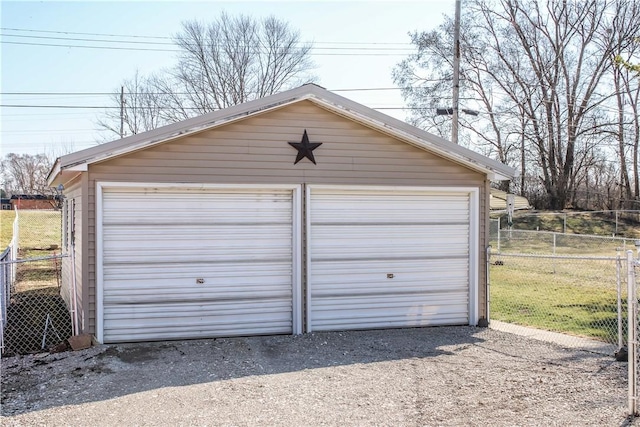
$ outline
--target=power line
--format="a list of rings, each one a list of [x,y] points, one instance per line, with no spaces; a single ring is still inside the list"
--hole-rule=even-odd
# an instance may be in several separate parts
[[[126,40],[118,40],[96,39],[62,37],[40,36],[6,34],[0,33],[0,36],[7,37],[26,38],[30,39],[45,40],[82,41],[80,42],[114,43],[131,44],[158,45],[171,46],[175,47],[177,43],[173,42],[132,41]],[[401,51],[408,54],[413,52],[412,49],[393,47],[324,47],[313,45],[309,45],[308,43],[300,42],[298,47],[294,47],[294,49],[302,49],[308,46],[313,50],[339,50],[343,51],[348,50],[373,51]],[[206,47],[220,46],[227,47],[224,45],[206,43],[202,45]],[[236,48],[251,48],[254,46],[241,45],[237,45]],[[187,42],[188,45],[198,46],[199,45]]]
[[[156,52],[182,52],[182,50],[174,49],[137,48],[133,47],[103,46],[80,45],[49,43],[17,42],[1,40],[0,44],[25,45],[30,46],[53,47],[76,48],[94,49],[115,50],[141,51]],[[408,54],[406,53],[320,53],[310,52],[309,55],[314,56],[400,56]]]
[[[42,30],[32,29],[16,28],[0,27],[0,30],[6,31],[27,32],[54,34],[81,35],[92,36],[115,37],[145,38],[152,39],[172,40],[172,37],[164,36],[137,35],[125,34],[96,33],[78,32],[64,31]],[[322,44],[328,44],[343,45],[347,44],[354,45],[394,45],[413,46],[413,43],[385,42],[355,42],[336,41],[332,42],[316,42]]]
[[[44,43],[16,42],[2,40],[0,43],[3,44],[24,45],[31,46],[56,47],[77,48],[97,49],[116,50],[144,51],[169,52],[180,52],[180,50],[174,49],[162,49],[144,48],[126,47],[104,46],[75,45],[64,44]]]
[[[41,108],[64,109],[120,109],[120,106],[90,106],[68,105],[38,105],[16,104],[0,104],[0,107],[9,108]],[[419,107],[370,107],[373,109],[424,109]],[[187,107],[181,109],[188,110],[200,111],[202,109],[195,107]],[[134,108],[141,109],[156,109],[157,107],[138,106]]]
[[[104,33],[94,33],[80,32],[62,31],[44,30],[32,29],[16,28],[0,27],[0,30],[12,31],[25,32],[34,32],[41,33],[60,34],[83,35],[101,36],[112,37],[125,37],[140,38],[163,39],[171,39],[170,37],[164,36],[137,35],[114,34]]]
[[[97,96],[112,95],[117,92],[0,92],[0,95],[13,96]],[[392,91],[408,89],[412,87],[375,87],[373,88],[350,88],[328,89],[332,92],[347,92],[370,91]],[[156,92],[125,92],[125,95],[161,95],[164,93]],[[172,94],[183,95],[189,94],[186,92],[172,92]],[[444,80],[436,80],[438,81],[445,81]]]

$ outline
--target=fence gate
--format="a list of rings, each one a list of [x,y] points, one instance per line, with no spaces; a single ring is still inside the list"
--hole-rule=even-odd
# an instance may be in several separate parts
[[[24,211],[15,211],[15,216],[12,240],[0,259],[0,344],[3,355],[32,353],[48,349],[64,341],[72,335],[69,309],[60,294],[61,284],[61,267],[63,255],[61,245],[61,214],[59,210],[44,210]]]

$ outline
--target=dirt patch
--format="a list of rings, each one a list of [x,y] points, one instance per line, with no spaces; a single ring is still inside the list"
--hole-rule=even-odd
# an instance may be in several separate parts
[[[167,347],[160,346],[157,348],[141,345],[142,346],[130,347],[126,347],[122,349],[117,353],[117,357],[124,362],[131,363],[141,362],[153,360],[157,357],[156,354],[157,351]]]

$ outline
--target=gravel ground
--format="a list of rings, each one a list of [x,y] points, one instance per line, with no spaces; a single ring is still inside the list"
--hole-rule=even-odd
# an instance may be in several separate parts
[[[2,426],[64,425],[93,426],[167,425],[308,426],[322,425],[517,426],[614,426],[635,425],[626,418],[626,363],[615,362],[613,358],[580,351],[564,349],[556,345],[498,331],[469,327],[443,327],[394,330],[318,333],[304,335],[239,338],[100,346],[78,352],[2,358]]]

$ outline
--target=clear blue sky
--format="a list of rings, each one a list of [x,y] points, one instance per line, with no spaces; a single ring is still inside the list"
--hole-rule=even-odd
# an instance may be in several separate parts
[[[2,105],[109,106],[108,96],[50,95],[7,95],[12,92],[112,92],[118,89],[122,81],[133,76],[137,70],[146,75],[175,63],[175,53],[163,51],[142,51],[69,47],[74,45],[171,49],[171,45],[125,44],[122,40],[145,42],[167,42],[171,40],[107,36],[106,34],[169,37],[179,32],[182,21],[194,19],[205,21],[212,19],[224,10],[231,14],[247,14],[257,18],[272,15],[287,21],[300,31],[303,40],[314,42],[316,48],[312,53],[318,83],[330,90],[394,87],[391,75],[392,67],[405,57],[411,49],[408,31],[434,29],[442,20],[442,14],[454,14],[454,0],[385,1],[359,1],[222,2],[212,1],[186,2],[129,2],[109,1],[45,2],[25,1],[0,3],[1,100]],[[98,109],[19,108],[1,107],[1,155],[11,152],[32,154],[46,152],[55,156],[93,146],[101,135],[96,124],[103,111]],[[403,107],[403,101],[398,90],[352,91],[338,93],[370,107]],[[404,112],[400,110],[382,111],[403,120]],[[66,40],[57,38],[95,39],[118,41],[109,43],[96,41]],[[66,46],[34,46],[29,44],[58,44]],[[106,36],[73,34],[68,33],[94,33]],[[336,47],[355,49],[341,50]],[[387,45],[382,43],[405,43]]]

